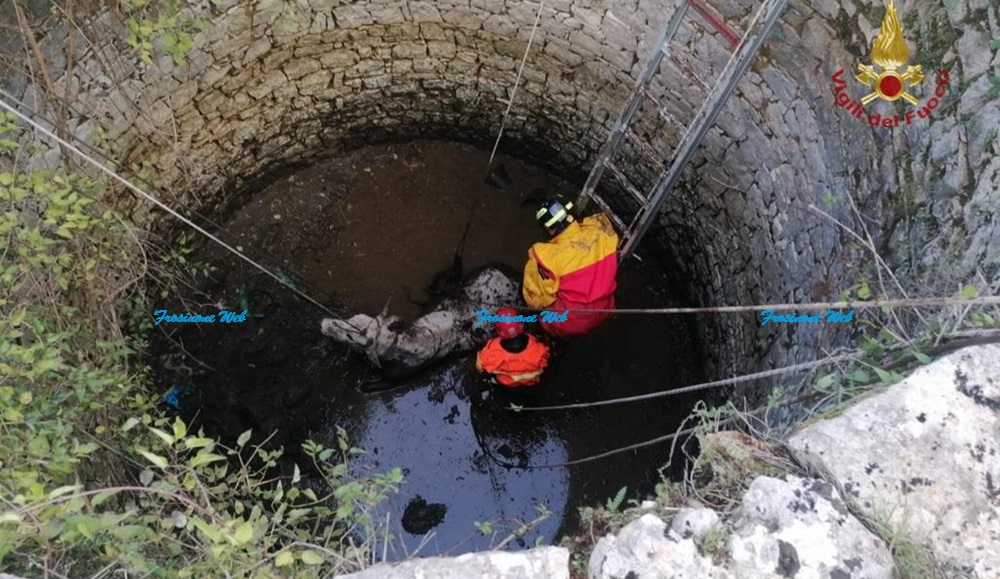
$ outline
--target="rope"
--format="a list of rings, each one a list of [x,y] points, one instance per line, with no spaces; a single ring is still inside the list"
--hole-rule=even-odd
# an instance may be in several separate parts
[[[527,470],[536,470],[565,467],[591,462],[633,450],[661,443],[685,435],[695,433],[699,427],[693,427],[646,441],[594,455],[561,463],[537,465],[531,465],[519,468]],[[719,421],[716,425],[724,425],[734,421],[736,417],[731,417]],[[512,468],[518,468],[517,465],[511,465]]]
[[[776,369],[693,385],[676,389],[633,396],[592,402],[550,406],[508,408],[514,411],[541,411],[575,409],[593,407],[604,406],[677,395],[760,379],[797,371],[810,369],[826,365],[858,359],[858,355],[848,354]]]
[[[544,5],[544,0],[540,3],[524,54],[518,70],[514,86],[511,92],[506,109],[501,121],[501,125],[487,165],[488,176],[492,166],[512,106],[533,41]],[[482,200],[483,193],[481,192],[471,210],[467,219],[461,239],[454,253],[457,259],[461,260],[471,226]]]
[[[505,126],[508,117],[511,110],[520,81],[539,23],[545,0],[541,0],[529,38],[517,75],[505,112],[502,118],[501,125],[487,165],[492,166]]]
[[[858,302],[849,301],[831,302],[788,303],[735,306],[667,308],[612,309],[573,309],[565,310],[572,314],[642,314],[646,315],[704,313],[759,312],[763,310],[771,310],[775,312],[814,309],[869,309],[887,307],[938,307],[956,305],[1000,305],[1000,296],[985,296],[967,299],[951,297],[908,298],[904,299],[877,300]],[[546,311],[546,308],[535,308],[517,305],[489,303],[482,303],[478,305],[497,307],[509,307],[521,311]]]
[[[542,411],[575,409],[604,406],[682,394],[750,381],[842,362],[846,362],[861,359],[858,354],[847,354],[811,362],[714,381],[684,387],[671,390],[593,402],[549,406],[527,407],[523,406],[507,408],[512,411]],[[987,335],[954,341],[936,346],[922,352],[928,356],[936,355],[967,346],[1000,343],[1000,334],[991,333]],[[901,358],[884,366],[884,370],[891,371],[913,361],[916,357],[910,353]]]
[[[17,110],[0,98],[0,107],[16,116],[34,128],[57,142],[113,179],[152,203],[253,266],[303,298],[312,303],[332,316],[337,317],[335,313],[319,302],[288,283],[283,279],[201,227],[122,177],[79,149],[74,145],[63,139]],[[10,96],[5,91],[0,91],[6,97]]]
[[[231,232],[214,220],[192,208],[188,208],[188,213],[211,226],[217,232],[225,233],[231,239],[236,237]],[[85,150],[96,159],[104,161],[104,165],[115,162],[101,150],[86,142],[79,142],[80,150]],[[304,287],[309,292],[315,294],[323,293],[323,291],[304,279],[297,278],[295,282],[297,286]],[[270,256],[252,246],[247,246],[243,251],[261,260]],[[0,94],[25,109],[31,108],[23,101],[16,98],[0,89]],[[57,125],[51,119],[37,113],[34,118],[43,120],[51,126]],[[289,273],[298,273],[290,270]],[[105,204],[101,205],[111,208]]]
[[[573,466],[602,459],[629,451],[661,443],[685,435],[692,434],[698,431],[700,427],[693,427],[669,434],[609,451],[561,463],[522,466],[504,461],[498,463],[506,468],[526,470],[537,470]],[[799,403],[828,393],[820,391],[814,391],[799,396],[773,406],[777,408]],[[770,406],[763,406],[746,413],[743,416],[755,416],[769,410]],[[733,416],[717,421],[714,426],[722,426],[735,421],[739,416]]]
[[[696,432],[698,428],[694,427],[670,434],[598,454],[562,463],[523,466],[503,461],[498,463],[503,467],[530,470],[550,468],[558,468],[577,465],[605,458],[643,447],[650,446],[688,434]],[[1000,343],[1000,336],[990,335],[954,341],[932,349],[939,354],[969,346],[994,343]],[[801,403],[828,393],[818,390],[803,394],[788,400],[776,404],[773,408],[780,408]],[[912,356],[908,359],[903,359],[886,367],[887,370],[898,367],[903,364],[912,362],[916,359]],[[755,416],[768,410],[771,406],[762,406],[745,414],[745,416]],[[855,357],[853,354],[826,359],[831,363]],[[718,421],[715,426],[725,425],[734,421],[739,417],[734,416]],[[792,366],[782,369],[790,371],[797,366]]]

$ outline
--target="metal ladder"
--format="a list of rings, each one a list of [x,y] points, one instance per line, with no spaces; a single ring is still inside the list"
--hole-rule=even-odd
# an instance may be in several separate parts
[[[654,43],[643,74],[638,79],[628,102],[612,129],[575,204],[583,209],[591,199],[607,213],[621,234],[619,262],[628,257],[646,232],[676,184],[683,170],[711,127],[740,79],[757,53],[787,4],[788,0],[765,0],[755,13],[742,40],[718,14],[699,0],[678,0],[674,13]],[[649,93],[649,88],[664,59],[672,57],[670,46],[682,24],[690,6],[732,47],[732,52],[718,79],[711,88],[682,63],[678,63],[679,69],[691,75],[708,93],[691,122],[685,126]],[[652,146],[629,127],[644,100],[651,101],[661,119],[683,128],[684,132],[668,164],[658,158]],[[644,157],[653,158],[660,166],[661,172],[653,185],[644,193],[631,180],[614,158],[627,138]],[[610,204],[595,191],[605,171],[609,170],[619,184],[640,206],[630,218],[612,211]],[[757,34],[752,33],[764,13],[766,17]]]

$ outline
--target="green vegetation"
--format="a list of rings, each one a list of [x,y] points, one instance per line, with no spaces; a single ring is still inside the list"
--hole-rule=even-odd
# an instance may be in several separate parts
[[[695,435],[699,443],[700,454],[692,460],[682,498],[693,497],[703,504],[727,511],[739,504],[750,484],[759,476],[780,477],[791,469],[791,465],[776,446],[738,431],[720,431],[718,428],[722,419],[740,415],[733,406],[708,410],[696,409],[701,422]]]
[[[572,577],[586,577],[587,573],[589,557],[585,554],[580,552],[576,552],[571,555],[570,568]]]
[[[892,516],[883,507],[876,505],[873,510],[875,514],[871,517],[859,516],[863,523],[874,533],[884,540],[892,555],[898,576],[902,579],[944,579],[957,576],[956,571],[935,560],[928,547],[913,539],[905,530],[905,524],[891,523]]]
[[[990,89],[987,95],[987,99],[992,99],[1000,96],[1000,75],[992,75],[992,74],[988,76],[988,80],[990,84]]]
[[[704,538],[701,545],[701,550],[703,554],[711,558],[718,563],[725,559],[727,552],[727,545],[729,537],[729,533],[721,526],[715,526]]]
[[[802,384],[801,375],[791,374],[767,393],[765,402],[750,411],[731,402],[713,407],[700,401],[689,417],[697,426],[685,431],[698,440],[698,456],[687,455],[686,437],[677,439],[669,454],[673,462],[675,448],[688,459],[683,481],[672,481],[663,476],[655,488],[656,506],[651,509],[630,509],[620,512],[610,507],[621,501],[618,495],[604,507],[581,509],[583,532],[562,542],[571,549],[574,577],[583,577],[587,558],[598,536],[614,531],[639,517],[642,512],[653,512],[668,520],[672,512],[687,506],[708,506],[722,513],[731,512],[740,503],[750,483],[759,476],[784,477],[785,473],[804,474],[801,466],[790,458],[782,443],[790,428],[800,428],[801,423],[776,427],[766,417],[780,407],[795,403],[807,416],[828,418],[843,412],[854,400],[900,381],[906,368],[928,363],[962,345],[966,337],[996,336],[989,331],[1000,326],[1000,308],[956,304],[931,313],[885,308],[866,309],[856,312],[848,347],[836,353],[839,358]],[[868,520],[846,496],[849,506],[889,547],[901,578],[933,578],[949,576],[923,546],[906,536],[900,528]],[[877,257],[873,266],[863,268],[858,278],[841,294],[840,299],[878,300],[896,296],[904,291],[865,234],[853,233],[857,239],[867,239],[863,247]],[[719,562],[725,557],[728,534],[724,527],[715,528],[700,544],[701,552]],[[996,291],[980,276],[952,293],[957,300],[973,299],[982,292],[992,294]],[[916,295],[936,294],[935,288],[917,289]]]
[[[598,535],[615,531],[632,519],[629,515],[629,511],[637,506],[638,502],[632,498],[626,502],[632,509],[622,509],[623,503],[626,503],[625,499],[628,487],[622,487],[613,497],[609,498],[605,505],[596,507],[579,507],[579,515],[584,527],[589,528],[592,535]]]
[[[475,521],[474,525],[479,533],[484,536],[492,535],[493,531],[492,521]]]
[[[163,289],[147,285],[151,277],[169,284],[187,264],[185,248],[162,252],[146,241],[145,233],[102,204],[106,185],[83,174],[60,170],[20,170],[18,162],[32,153],[11,117],[0,115],[0,354],[0,569],[28,576],[87,577],[101,571],[148,577],[280,577],[290,573],[302,578],[358,569],[372,560],[375,542],[389,541],[372,510],[403,481],[399,469],[366,478],[352,478],[350,464],[362,451],[352,447],[341,429],[335,449],[308,442],[302,446],[311,464],[278,469],[283,450],[265,442],[253,446],[247,431],[229,448],[179,420],[161,416],[148,392],[149,372],[141,361],[150,308],[145,294]]]
[[[611,533],[616,532],[627,523],[639,517],[638,508],[638,502],[634,499],[625,500],[627,493],[627,487],[622,487],[614,496],[609,498],[605,505],[600,505],[596,507],[582,507],[578,509],[580,518],[582,531],[576,535],[563,537],[560,544],[571,551],[570,570],[572,579],[581,579],[587,577],[587,567],[590,555],[599,537]],[[622,509],[623,503],[627,504],[629,508]]]
[[[613,514],[617,512],[622,504],[626,495],[627,487],[623,486],[614,497],[607,502],[606,509],[607,513]]]
[[[152,62],[154,52],[158,50],[171,57],[175,65],[183,65],[187,53],[194,45],[193,36],[210,24],[206,19],[194,17],[184,11],[185,5],[181,0],[170,0],[163,3],[149,0],[122,0],[120,4],[123,18],[129,29],[128,44],[139,51],[140,58],[147,63]]]
[[[500,542],[492,541],[489,548],[493,550],[502,550],[506,545],[515,540],[523,542],[524,537],[549,518],[552,513],[545,504],[539,504],[534,507],[540,515],[530,521],[524,521],[517,519],[496,518],[485,521],[474,521],[474,526],[480,535],[497,537],[497,533],[502,529],[507,528],[512,529]],[[543,543],[544,537],[538,534],[533,541],[533,546],[538,547]]]

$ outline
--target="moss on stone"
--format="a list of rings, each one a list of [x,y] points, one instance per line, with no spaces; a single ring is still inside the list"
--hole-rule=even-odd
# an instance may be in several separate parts
[[[904,34],[911,30],[910,36],[919,38],[919,44],[911,54],[911,59],[922,65],[926,73],[944,68],[946,64],[945,57],[958,40],[959,34],[951,25],[946,12],[942,10],[937,10],[928,14],[922,15],[912,12],[903,19]],[[953,55],[949,62],[957,57]]]
[[[843,7],[839,11],[836,18],[833,23],[833,27],[836,33],[836,37],[845,42],[844,47],[854,58],[861,58],[863,55],[863,48],[858,43],[848,42],[851,39],[862,37],[856,20],[852,18]]]

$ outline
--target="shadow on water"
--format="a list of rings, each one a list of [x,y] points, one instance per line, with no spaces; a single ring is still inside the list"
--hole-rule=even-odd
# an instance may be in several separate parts
[[[159,388],[190,381],[198,387],[181,410],[211,433],[230,441],[249,428],[258,442],[276,432],[270,443],[285,446],[287,462],[304,462],[300,444],[308,438],[335,447],[338,425],[348,432],[351,443],[367,450],[357,468],[403,468],[407,479],[400,492],[382,507],[398,540],[388,558],[401,559],[419,548],[422,555],[453,554],[495,546],[520,523],[536,519],[540,503],[553,515],[509,549],[530,546],[539,536],[547,544],[578,528],[576,507],[603,503],[625,485],[629,499],[649,494],[670,451],[669,442],[570,467],[541,468],[641,442],[676,430],[695,402],[695,397],[674,397],[580,410],[514,413],[506,407],[512,401],[527,407],[593,401],[669,389],[701,381],[701,356],[690,317],[616,315],[593,334],[557,342],[552,363],[540,385],[520,393],[488,388],[485,400],[478,395],[483,379],[474,373],[472,352],[427,371],[404,387],[375,395],[363,395],[356,386],[373,372],[363,355],[347,351],[319,333],[320,312],[236,259],[208,247],[195,258],[217,264],[219,270],[203,294],[156,305],[174,312],[211,313],[215,301],[235,305],[240,287],[249,298],[251,312],[263,314],[240,324],[161,324],[155,328],[152,345]],[[291,275],[304,289],[328,302],[343,302],[370,312],[407,287],[417,287],[441,266],[447,266],[470,202],[481,183],[486,154],[467,147],[439,143],[403,145],[357,153],[337,164],[312,167],[256,195],[225,224],[225,239],[258,249],[260,259]],[[487,195],[467,250],[467,266],[498,260],[520,270],[528,246],[539,238],[529,209],[520,207],[519,199],[549,178],[529,166],[506,160],[519,192]],[[675,306],[669,274],[634,260],[622,267],[617,295],[619,308]],[[372,219],[400,224],[395,235],[373,226]],[[492,531],[482,535],[474,523],[492,522]],[[399,314],[412,314],[406,303],[396,299]],[[548,186],[566,191],[566,185],[550,179]]]

